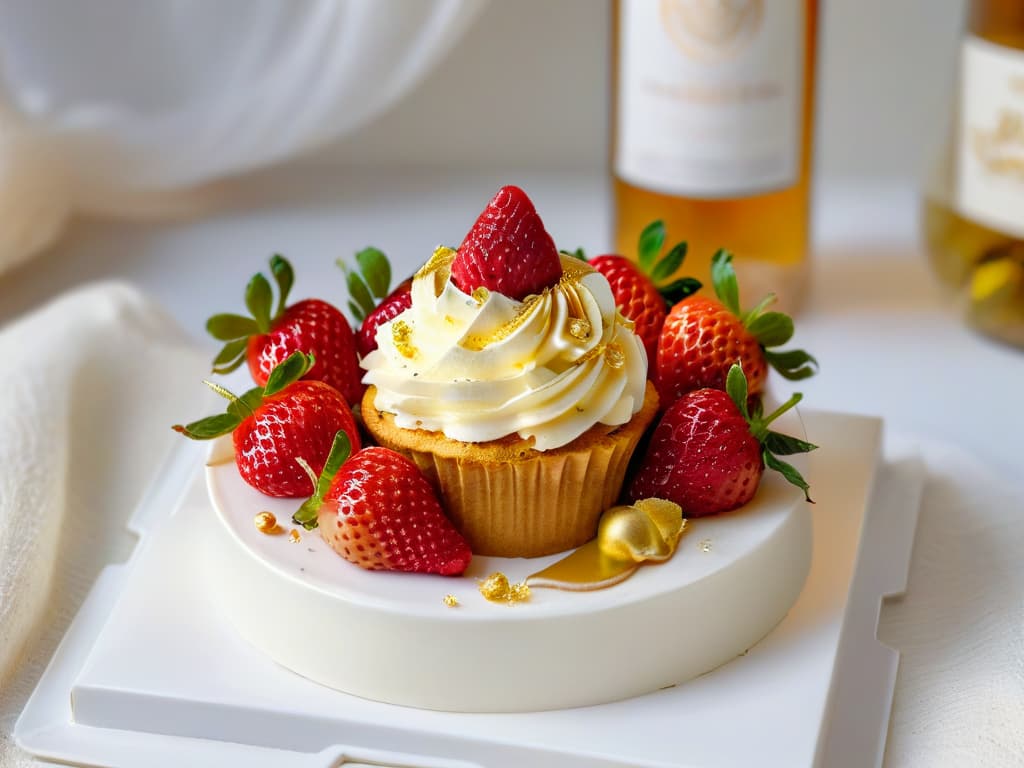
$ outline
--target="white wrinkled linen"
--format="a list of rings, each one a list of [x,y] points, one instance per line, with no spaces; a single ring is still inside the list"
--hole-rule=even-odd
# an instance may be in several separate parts
[[[177,214],[203,207],[203,196],[190,194],[196,187],[294,157],[362,127],[410,91],[453,46],[487,0],[175,0],[166,4],[133,0],[0,0],[0,222],[0,273],[51,244],[75,212],[116,216]]]
[[[113,282],[82,287],[0,330],[0,358],[4,366],[4,397],[0,399],[0,668],[0,768],[29,765],[29,758],[9,741],[16,718],[97,574],[106,563],[125,559],[135,542],[123,527],[174,438],[170,424],[207,414],[179,413],[181,399],[196,406],[193,395],[210,366],[164,313],[133,288]]]
[[[932,444],[921,447],[928,471],[924,488],[906,595],[883,608],[877,637],[902,653],[890,723],[885,768],[999,768],[1024,765],[1024,482],[1007,483],[973,457],[956,447]]]

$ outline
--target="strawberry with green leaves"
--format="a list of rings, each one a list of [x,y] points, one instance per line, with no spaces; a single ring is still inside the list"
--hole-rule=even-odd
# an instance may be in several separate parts
[[[313,366],[313,358],[296,351],[271,371],[265,386],[252,388],[239,397],[218,385],[206,382],[212,389],[230,401],[224,413],[172,428],[191,439],[206,440],[232,433],[236,463],[242,478],[250,485],[271,497],[301,497],[310,494],[311,482],[300,462],[304,462],[319,472],[326,462],[336,435],[340,429],[358,449],[360,437],[352,412],[340,393],[325,382],[299,379]]]
[[[411,460],[389,449],[376,446],[364,448],[350,455],[351,446],[346,432],[339,432],[323,470],[317,479],[315,492],[293,516],[293,522],[309,529],[319,527],[322,538],[342,557],[364,569],[459,575],[465,571],[472,559],[469,545],[444,514],[434,489]]]
[[[648,356],[649,366],[653,370],[658,342],[669,307],[700,289],[701,283],[694,278],[688,277],[678,279],[666,284],[665,281],[677,272],[684,260],[688,245],[684,242],[674,245],[663,258],[658,258],[665,244],[666,232],[663,221],[655,221],[646,227],[640,235],[638,246],[638,260],[635,262],[623,256],[614,254],[599,255],[588,262],[608,279],[617,305],[623,316],[634,322],[634,332],[642,339]]]
[[[628,494],[632,500],[655,497],[675,502],[681,506],[685,517],[702,517],[738,508],[753,498],[765,468],[779,471],[788,481],[801,489],[810,502],[808,484],[795,467],[777,457],[807,452],[817,447],[803,440],[771,431],[769,427],[773,421],[801,400],[799,393],[767,416],[761,415],[759,399],[753,412],[748,412],[747,380],[738,364],[729,369],[725,391],[709,388],[689,392],[670,406],[654,430],[644,456],[630,484]]]
[[[663,403],[668,404],[690,391],[706,387],[724,389],[728,372],[734,363],[740,363],[746,376],[751,395],[762,394],[770,366],[787,379],[800,380],[813,375],[817,369],[816,359],[803,350],[782,351],[775,348],[790,341],[794,331],[793,320],[786,314],[765,310],[776,298],[771,293],[750,311],[742,312],[739,305],[739,290],[730,252],[720,249],[712,258],[711,276],[717,299],[700,295],[691,296],[676,304],[667,315],[658,343],[654,379]]]
[[[278,289],[278,299],[274,307],[272,286],[262,273],[257,273],[246,287],[245,302],[251,316],[226,313],[214,315],[207,322],[206,328],[213,337],[226,343],[215,359],[213,369],[215,373],[229,373],[246,361],[256,384],[266,384],[272,369],[297,350],[316,356],[316,364],[306,373],[306,378],[325,382],[340,391],[350,405],[358,403],[365,388],[361,382],[362,372],[358,364],[354,335],[344,315],[336,307],[317,299],[304,300],[288,306],[286,302],[294,280],[291,264],[279,254],[270,258],[270,270]]]
[[[356,336],[357,351],[362,358],[377,348],[376,333],[378,326],[393,319],[411,306],[412,301],[411,292],[412,278],[407,278],[389,293],[388,289],[391,279],[391,266],[385,254],[377,248],[369,247],[356,253],[357,270],[351,270],[340,258],[337,263],[345,273],[350,296],[348,306],[353,317],[361,324]],[[379,304],[375,304],[375,299],[379,300]]]
[[[559,253],[530,199],[521,188],[509,185],[499,189],[464,238],[451,265],[451,279],[458,288],[469,295],[481,287],[520,301],[532,294],[539,294],[546,288],[556,284],[563,273]]]

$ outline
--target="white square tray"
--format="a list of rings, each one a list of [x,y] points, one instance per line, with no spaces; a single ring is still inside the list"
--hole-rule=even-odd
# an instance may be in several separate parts
[[[904,592],[923,475],[919,465],[898,473],[880,461],[881,424],[877,419],[810,411],[803,414],[807,435],[823,447],[810,455],[810,481],[815,499],[813,560],[808,581],[796,604],[779,626],[745,655],[698,679],[654,694],[602,706],[542,713],[471,715],[417,710],[358,699],[317,685],[275,665],[237,637],[204,595],[201,546],[214,522],[199,469],[202,451],[192,446],[178,452],[131,523],[143,538],[129,563],[105,569],[16,724],[14,737],[23,748],[39,757],[92,765],[310,767],[367,764],[421,768],[552,766],[560,768],[630,766],[865,766],[881,764],[899,655],[875,639],[879,610],[884,597]],[[296,643],[302,643],[302,627],[295,627]]]

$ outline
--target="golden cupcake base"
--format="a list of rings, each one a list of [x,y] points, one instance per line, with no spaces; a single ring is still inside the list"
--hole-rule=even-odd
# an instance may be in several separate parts
[[[362,415],[366,428],[378,443],[410,457],[438,489],[447,515],[468,541],[474,554],[507,557],[539,557],[578,547],[595,536],[600,515],[618,501],[628,465],[642,435],[657,413],[658,399],[654,388],[648,381],[643,406],[627,424],[616,426],[598,424],[570,443],[554,450],[536,451],[531,441],[515,437],[481,443],[468,443],[448,439],[440,433],[396,427],[393,415],[374,408],[375,387],[369,387],[362,402]]]

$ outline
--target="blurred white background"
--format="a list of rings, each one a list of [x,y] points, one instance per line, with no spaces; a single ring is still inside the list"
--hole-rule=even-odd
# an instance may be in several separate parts
[[[603,167],[608,155],[610,44],[610,3],[600,0],[522,0],[490,3],[470,29],[420,87],[387,114],[315,156],[315,161],[357,166],[411,166],[478,168],[524,167],[591,169]],[[964,0],[820,0],[817,149],[819,179],[847,181],[880,180],[917,184],[944,131],[953,81],[955,51],[965,6]]]

